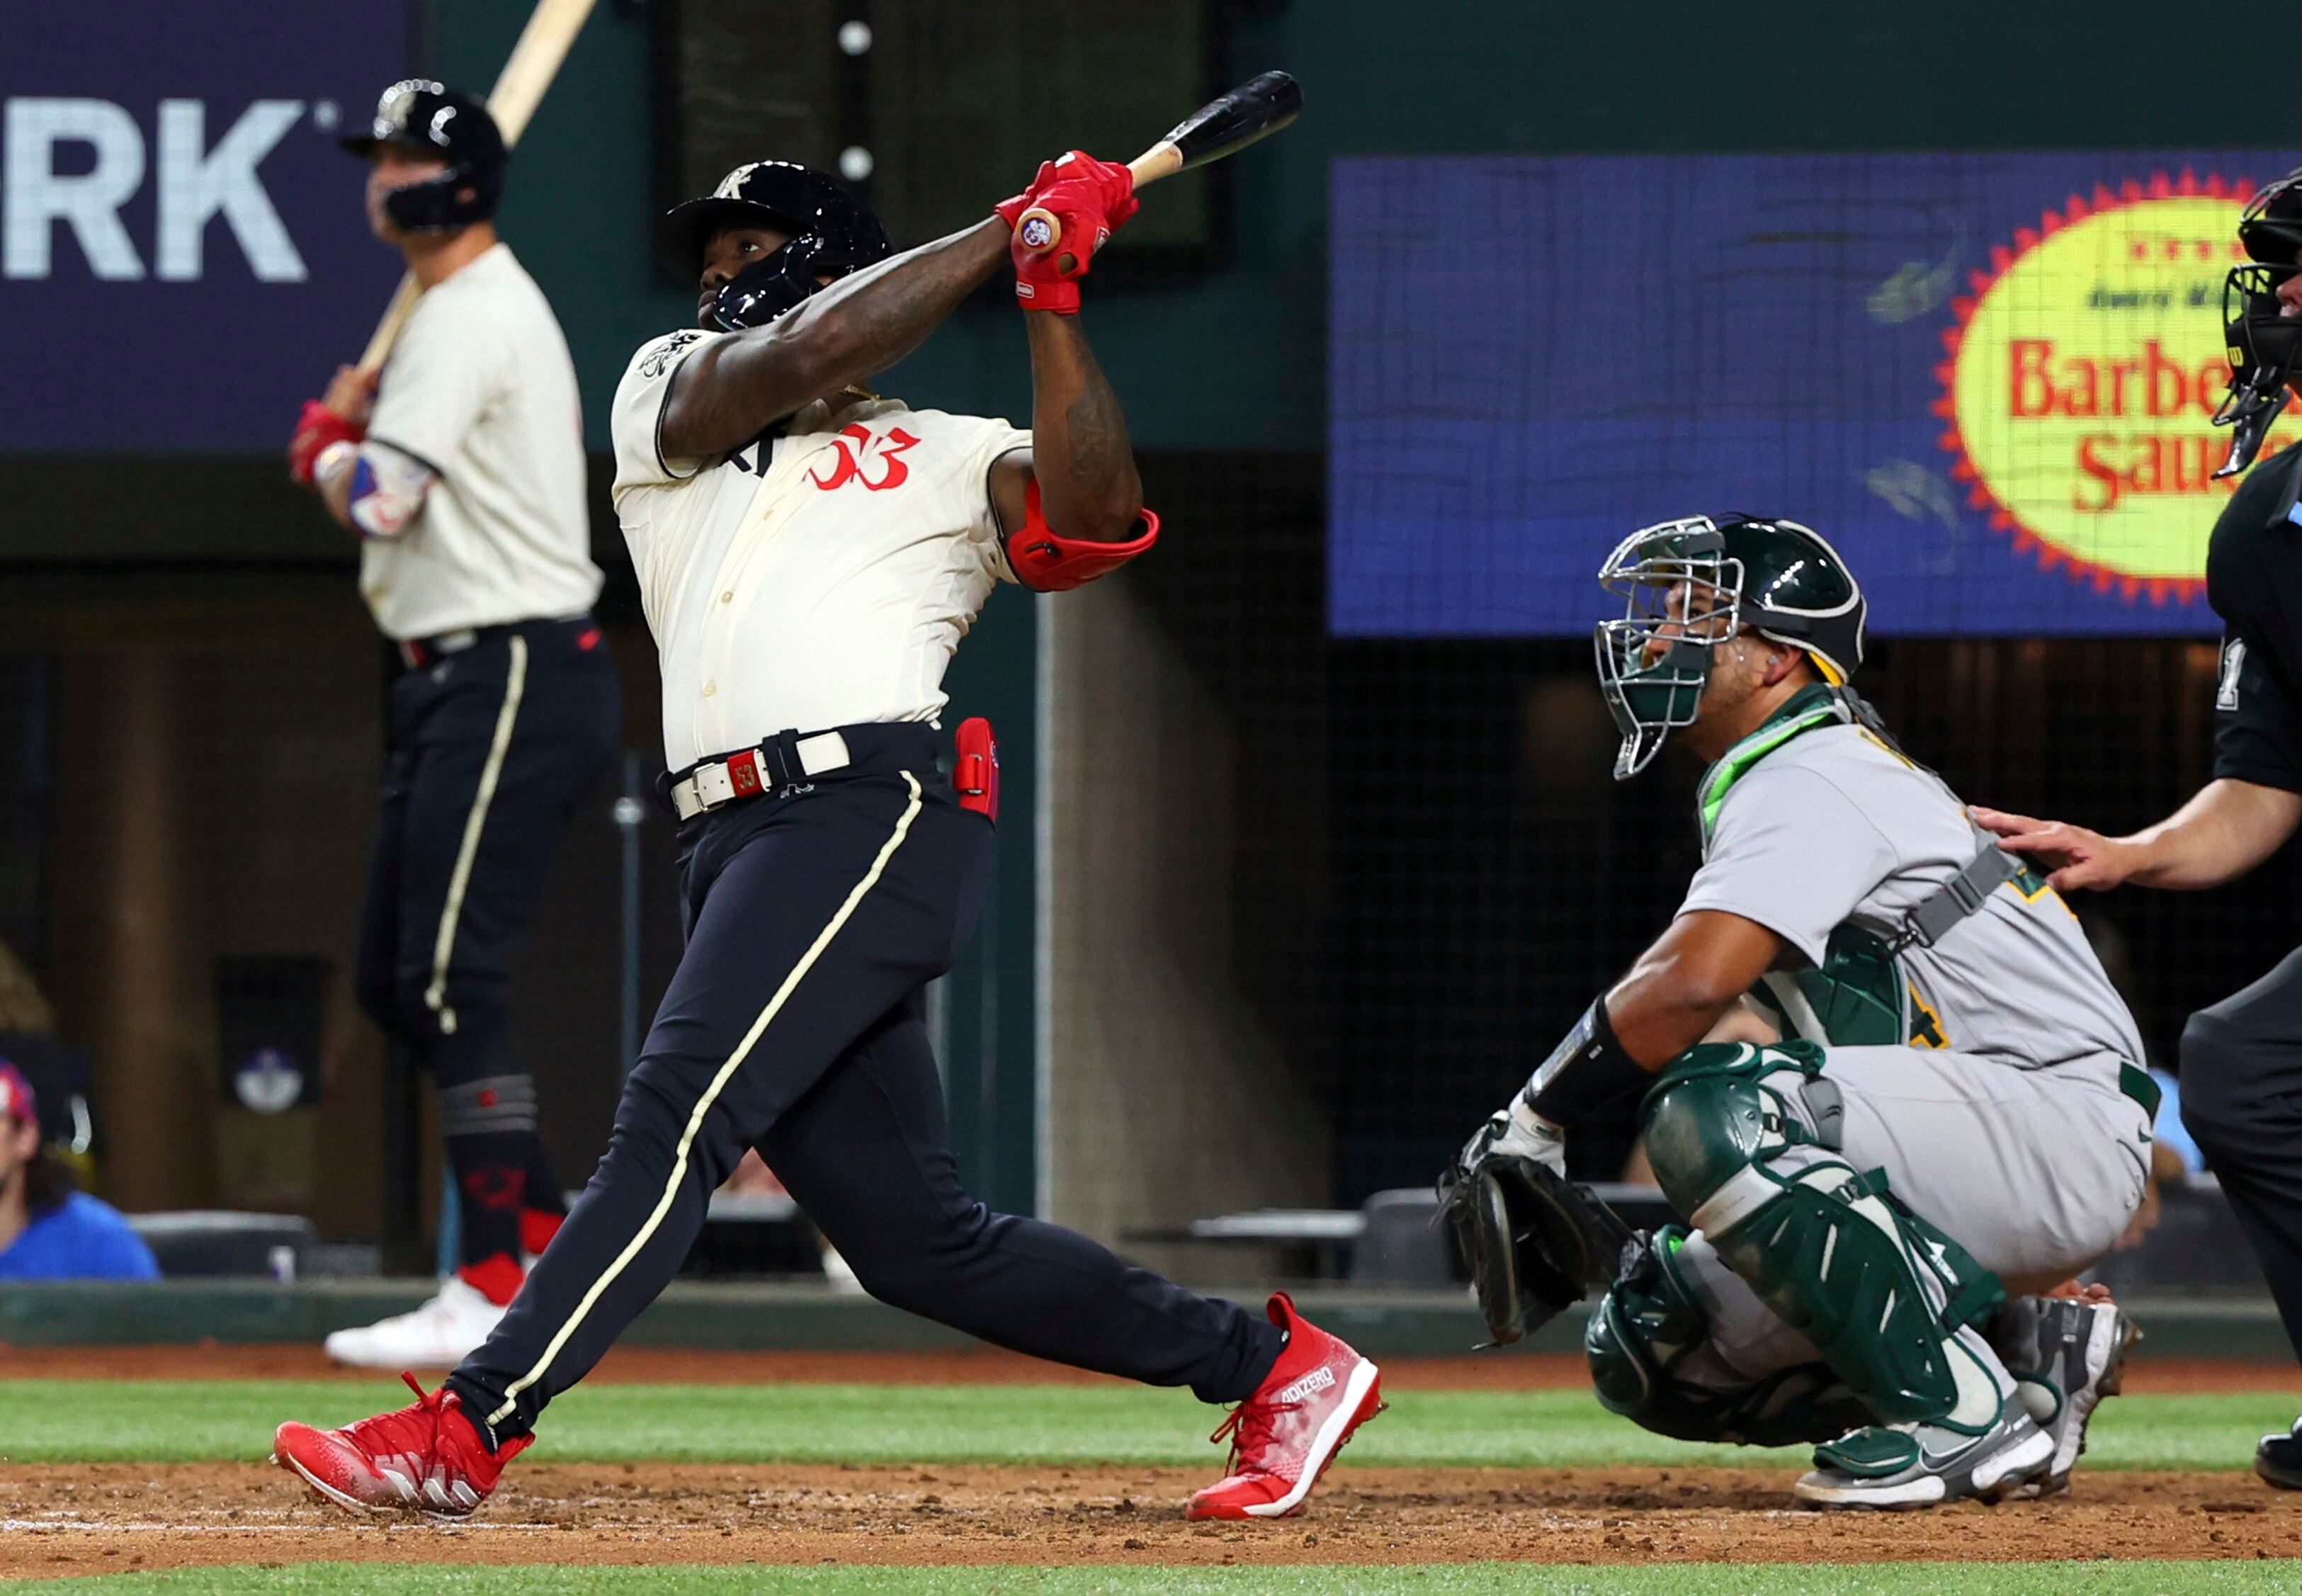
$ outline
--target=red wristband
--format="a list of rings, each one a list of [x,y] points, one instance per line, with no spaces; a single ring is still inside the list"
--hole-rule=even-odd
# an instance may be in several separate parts
[[[292,480],[305,486],[313,485],[315,464],[321,452],[332,443],[342,441],[358,442],[364,440],[365,429],[341,417],[317,400],[306,401],[289,444],[289,458]]]
[[[1019,276],[1016,282],[1016,296],[1021,309],[1052,312],[1060,315],[1076,315],[1082,301],[1077,279],[1033,279]]]

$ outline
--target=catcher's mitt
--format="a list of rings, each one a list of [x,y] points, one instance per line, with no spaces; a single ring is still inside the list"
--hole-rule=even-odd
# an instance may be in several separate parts
[[[1467,1169],[1457,1165],[1441,1176],[1437,1193],[1473,1277],[1481,1310],[1495,1344],[1513,1343],[1586,1296],[1587,1291],[1613,1283],[1637,1238],[1626,1224],[1584,1186],[1568,1180],[1532,1158],[1491,1151]]]

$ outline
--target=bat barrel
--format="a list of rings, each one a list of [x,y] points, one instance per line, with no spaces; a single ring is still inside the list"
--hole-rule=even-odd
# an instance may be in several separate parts
[[[1162,142],[1173,147],[1180,156],[1180,169],[1188,169],[1230,154],[1290,124],[1303,109],[1300,83],[1282,71],[1263,72],[1201,108],[1168,133]]]

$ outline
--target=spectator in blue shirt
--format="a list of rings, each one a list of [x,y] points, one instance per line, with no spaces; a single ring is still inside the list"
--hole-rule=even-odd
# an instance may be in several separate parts
[[[36,1101],[29,1083],[17,1065],[0,1059],[0,1280],[85,1278],[155,1279],[160,1272],[151,1253],[116,1209],[74,1189],[70,1172],[42,1144]]]

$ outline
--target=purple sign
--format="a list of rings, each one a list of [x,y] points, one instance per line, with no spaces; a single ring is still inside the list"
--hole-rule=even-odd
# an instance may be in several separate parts
[[[1340,636],[1576,635],[1621,606],[1593,580],[1607,550],[1635,527],[1690,514],[1742,511],[1805,520],[1835,543],[1869,589],[1871,625],[1881,634],[2212,634],[2203,578],[2205,542],[2234,482],[2213,478],[2229,439],[2211,420],[2226,379],[2222,297],[2241,206],[2255,185],[2295,165],[2298,152],[2256,149],[1863,155],[1344,159],[1332,168],[1329,488],[1329,626]],[[2270,447],[2302,439],[2291,417]]]
[[[21,4],[0,9],[0,57],[9,67],[0,99],[0,352],[13,378],[0,392],[0,452],[272,452],[283,447],[300,400],[315,393],[337,363],[357,359],[400,273],[397,256],[366,231],[360,165],[334,142],[343,127],[365,122],[382,88],[404,74],[410,23],[406,0],[351,0],[323,5],[224,0],[116,0],[106,5]]]

